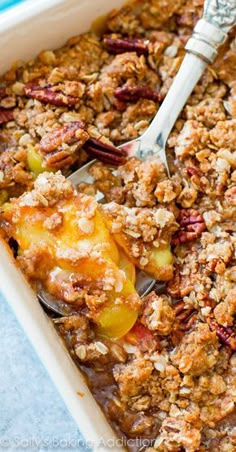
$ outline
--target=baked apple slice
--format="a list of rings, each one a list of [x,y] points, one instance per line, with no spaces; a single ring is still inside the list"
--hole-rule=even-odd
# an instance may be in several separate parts
[[[173,213],[163,208],[130,208],[111,202],[113,203],[102,205],[103,213],[106,224],[115,241],[137,268],[145,271],[156,280],[167,281],[173,277],[173,257],[170,246],[171,239],[178,226],[175,220]]]
[[[34,183],[34,189],[4,205],[1,217],[1,224],[9,238],[13,238],[18,243],[18,250],[17,261],[31,284],[38,290],[39,286],[59,300],[72,304],[76,311],[81,311],[97,324],[100,333],[111,338],[118,338],[124,336],[132,327],[137,319],[140,303],[140,299],[134,287],[135,279],[135,270],[132,261],[120,250],[105,223],[101,208],[94,198],[75,191],[70,182],[59,173],[41,173]]]

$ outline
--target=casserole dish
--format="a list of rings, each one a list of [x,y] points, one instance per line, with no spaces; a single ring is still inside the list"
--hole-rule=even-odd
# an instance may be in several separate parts
[[[115,442],[116,437],[87,387],[83,377],[69,356],[63,343],[58,341],[58,335],[35,298],[35,294],[27,284],[21,273],[16,267],[4,243],[0,239],[0,291],[7,300],[47,370],[84,437],[94,450],[107,451],[106,442]],[[0,15],[0,42],[1,50],[0,73],[4,72],[15,61],[21,59],[28,60],[44,48],[56,48],[63,44],[69,37],[87,31],[91,24],[96,18],[109,12],[111,5],[106,0],[97,1],[93,8],[89,7],[90,2],[83,0],[56,0],[48,1],[37,0],[20,5]],[[118,0],[112,3],[114,7],[120,7],[123,2]],[[122,450],[118,443],[113,450]]]
[[[176,1],[154,0],[143,2],[137,0],[134,4],[110,13],[100,33],[89,32],[69,39],[67,44],[55,51],[45,50],[26,64],[20,62],[7,71],[0,82],[1,192],[0,229],[13,251],[19,266],[37,292],[51,294],[58,305],[68,309],[65,314],[53,321],[68,347],[72,356],[86,375],[89,387],[111,423],[118,431],[134,442],[138,449],[168,451],[227,450],[227,440],[234,451],[235,439],[233,428],[236,398],[235,365],[236,336],[235,325],[236,304],[235,177],[235,41],[233,32],[213,66],[209,67],[190,97],[169,138],[167,147],[171,176],[167,177],[163,167],[155,156],[142,162],[134,158],[130,159],[113,145],[138,136],[146,128],[166,94],[183,58],[183,48],[201,11],[203,0]],[[101,161],[92,166],[93,184],[82,183],[76,192],[65,176],[89,157],[97,156]],[[141,299],[135,288],[135,269],[144,270],[158,282],[153,291]],[[94,198],[97,189],[104,194],[105,202],[99,205]],[[116,174],[101,162],[119,166]],[[37,313],[32,320],[36,330]]]

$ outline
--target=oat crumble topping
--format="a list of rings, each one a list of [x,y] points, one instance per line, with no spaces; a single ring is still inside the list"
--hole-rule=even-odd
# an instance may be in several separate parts
[[[234,28],[213,65],[209,67],[195,88],[169,137],[167,151],[172,176],[168,179],[161,163],[155,158],[142,162],[134,158],[126,161],[118,153],[114,161],[114,146],[137,137],[145,131],[167,93],[184,56],[184,46],[202,12],[203,0],[139,0],[111,12],[107,17],[103,35],[92,31],[70,39],[61,49],[42,51],[38,57],[28,63],[17,62],[0,79],[0,230],[6,240],[13,238],[18,244],[17,263],[35,289],[41,287],[72,307],[72,314],[54,320],[55,326],[64,339],[72,356],[86,376],[90,388],[116,431],[128,438],[143,440],[144,447],[132,447],[130,451],[163,452],[236,452],[236,322],[236,40]],[[77,192],[65,177],[93,156],[97,157],[96,151],[104,157],[90,168],[95,184],[81,184]],[[145,270],[157,280],[153,291],[141,300],[135,289],[135,268]],[[97,189],[104,194],[105,203],[99,206],[94,198]],[[106,163],[119,162],[116,173]]]

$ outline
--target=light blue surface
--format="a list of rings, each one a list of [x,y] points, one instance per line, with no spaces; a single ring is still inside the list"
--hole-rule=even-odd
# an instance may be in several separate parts
[[[0,12],[1,12],[7,9],[8,8],[9,8],[18,4],[26,0],[0,0]]]
[[[88,450],[84,441],[60,396],[17,321],[7,303],[0,294],[0,451],[46,451],[50,452],[57,451],[78,451],[84,452]]]

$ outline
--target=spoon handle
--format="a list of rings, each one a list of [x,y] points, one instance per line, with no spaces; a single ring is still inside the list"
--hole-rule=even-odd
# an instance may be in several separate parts
[[[149,127],[142,137],[141,141],[150,145],[157,145],[164,150],[169,134],[173,127],[178,116],[195,86],[199,80],[208,64],[212,63],[217,54],[218,48],[226,39],[228,31],[236,24],[236,0],[205,0],[203,18],[198,21],[193,31],[193,35],[188,41],[185,47],[187,53],[173,82],[161,106]]]
[[[217,27],[227,33],[236,25],[236,4],[235,0],[205,0],[204,5],[204,12],[203,16],[206,21],[209,22]]]
[[[166,141],[178,117],[193,89],[203,73],[207,65],[207,63],[194,54],[188,53],[184,58],[180,68],[165,98],[152,122],[146,132],[141,136],[141,141],[149,145],[157,145],[164,150]]]

